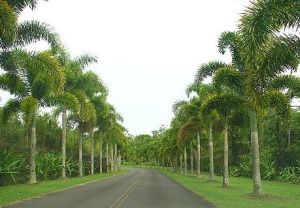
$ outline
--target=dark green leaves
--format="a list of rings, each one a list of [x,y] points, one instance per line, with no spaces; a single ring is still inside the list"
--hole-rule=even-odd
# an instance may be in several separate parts
[[[204,80],[203,79],[209,76],[212,76],[215,72],[221,68],[223,68],[227,66],[228,65],[222,62],[216,61],[211,61],[210,63],[204,64],[199,68],[195,77],[195,83],[200,83]]]
[[[300,0],[260,0],[256,2],[252,2],[251,6],[246,10],[241,19],[241,23],[239,26],[239,33],[241,36],[241,45],[243,57],[247,63],[255,62],[256,59],[263,49],[271,36],[280,31],[284,27],[294,27],[299,28],[300,24]]]
[[[46,41],[53,47],[58,46],[59,42],[58,34],[54,33],[52,28],[48,25],[47,24],[36,21],[26,21],[24,22],[19,24],[17,30],[17,37],[15,43],[15,45],[19,46],[23,46],[43,40]]]
[[[6,45],[13,43],[16,37],[17,17],[15,13],[10,6],[6,1],[1,0],[0,3],[0,47],[6,47]]]

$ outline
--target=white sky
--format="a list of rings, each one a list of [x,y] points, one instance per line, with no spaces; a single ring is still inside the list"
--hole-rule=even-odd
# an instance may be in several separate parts
[[[197,69],[199,65],[208,61],[218,59],[229,61],[229,56],[223,56],[218,53],[217,46],[217,39],[222,31],[235,30],[240,16],[245,6],[249,4],[249,0],[106,0],[51,0],[47,2],[40,2],[35,11],[27,10],[20,15],[22,20],[34,19],[46,22],[53,26],[60,35],[62,42],[70,51],[73,56],[88,52],[99,57],[99,63],[89,68],[97,73],[109,88],[109,100],[124,117],[124,125],[131,134],[148,133],[159,128],[162,124],[168,125],[172,117],[172,105],[176,100],[185,98],[185,87],[192,82]]]

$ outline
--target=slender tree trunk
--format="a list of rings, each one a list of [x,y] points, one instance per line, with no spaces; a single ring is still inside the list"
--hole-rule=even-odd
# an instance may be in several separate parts
[[[122,159],[121,152],[119,155],[119,170],[121,170]]]
[[[108,143],[106,143],[106,170],[108,174],[109,170],[109,152],[108,154],[109,150]]]
[[[92,129],[90,134],[91,136],[91,175],[95,174],[94,173],[94,129]]]
[[[32,121],[31,133],[30,150],[30,162],[29,167],[30,171],[29,184],[33,184],[37,182],[36,177],[36,165],[35,161],[36,149],[36,118],[34,117]]]
[[[290,148],[291,140],[291,129],[290,124],[289,124],[287,132],[287,148],[289,149]],[[290,88],[289,90],[289,102],[291,105],[292,97],[292,92]],[[290,75],[294,74],[293,73],[292,68],[290,71]]]
[[[191,175],[193,175],[193,168],[194,170],[193,163],[193,151],[192,142],[191,145],[190,152],[190,156],[191,162],[190,160],[191,170]]]
[[[102,174],[102,167],[103,169],[102,164],[102,158],[103,160],[102,155],[102,138],[100,138],[99,149],[99,162],[100,174]]]
[[[198,132],[197,137],[197,174],[199,178],[200,176],[200,168],[201,160],[201,156],[200,152],[201,154],[200,143],[200,136]]]
[[[180,154],[180,173],[183,174],[183,163],[182,154]]]
[[[111,172],[114,172],[114,161],[113,160],[114,156],[113,151],[114,153],[113,148],[113,144],[111,143],[110,147],[111,145]]]
[[[257,125],[256,116],[257,118],[256,112],[255,110],[251,110],[250,112],[250,116],[251,134],[251,151],[252,155],[253,171],[253,194],[257,195],[261,195],[262,193],[262,186],[260,170],[259,148],[258,135]]]
[[[289,129],[287,131],[288,139],[287,143],[287,147],[289,150],[291,143],[291,132],[290,127],[288,127]]]
[[[83,164],[82,157],[83,141],[83,132],[80,132],[79,143],[79,175],[80,177],[83,176]]]
[[[184,149],[184,174],[187,175],[187,151],[185,146]]]
[[[214,167],[213,152],[213,145],[212,130],[212,123],[211,121],[209,128],[209,166],[210,170],[209,175],[209,180],[215,180],[214,171]]]
[[[116,172],[118,170],[118,166],[117,157],[118,157],[117,150],[117,146],[116,142],[114,146],[115,148],[114,154],[115,152],[114,157],[114,162],[115,168],[114,168]]]
[[[67,126],[67,113],[65,109],[62,114],[62,178],[65,178],[66,176],[66,142]]]
[[[228,187],[230,186],[229,182],[229,178],[228,161],[228,128],[227,119],[225,119],[225,123],[224,136],[224,156],[223,173],[223,187],[227,188]]]

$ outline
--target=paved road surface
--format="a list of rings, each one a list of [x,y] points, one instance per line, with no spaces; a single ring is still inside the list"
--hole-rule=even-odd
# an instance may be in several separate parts
[[[213,207],[210,203],[204,200],[200,197],[158,171],[146,169],[131,169],[128,173],[105,180],[73,188],[67,190],[49,194],[40,198],[37,198],[25,201],[8,207],[11,208],[120,208],[148,208],[152,207],[157,208],[209,208]]]

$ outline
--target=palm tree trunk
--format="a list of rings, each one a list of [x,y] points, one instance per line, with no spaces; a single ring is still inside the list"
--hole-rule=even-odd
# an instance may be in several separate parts
[[[287,132],[287,146],[288,150],[290,148],[291,140],[291,129],[290,125],[292,124],[289,124]],[[288,90],[289,96],[289,102],[291,106],[292,97],[292,93],[291,89]],[[290,69],[290,75],[294,74],[293,73],[292,69]]]
[[[229,178],[228,161],[228,128],[227,119],[225,119],[225,123],[224,136],[224,155],[223,178],[223,187],[226,188],[230,186],[229,183]]]
[[[191,167],[190,166],[191,170],[191,175],[193,175],[193,167],[194,169],[193,164],[193,150],[192,145],[191,143],[190,154],[190,159],[191,159],[190,163]]]
[[[113,156],[114,158],[113,149],[113,144],[111,143],[110,147],[111,145],[111,172],[115,171],[114,170],[114,165]]]
[[[214,167],[213,152],[213,146],[212,131],[212,123],[210,123],[209,132],[209,170],[210,168],[209,176],[209,180],[215,180],[214,171]]]
[[[94,129],[92,129],[91,132],[91,175],[95,174],[94,173]]]
[[[187,175],[187,154],[186,147],[184,147],[184,174]]]
[[[121,154],[119,154],[119,170],[121,170],[122,158]]]
[[[115,146],[114,144],[115,148],[114,155],[114,162],[115,168],[114,168],[116,172],[118,170],[118,166],[117,157],[117,145],[115,142]]]
[[[63,110],[62,117],[62,178],[65,178],[66,176],[66,163],[65,165],[66,159],[66,142],[67,126],[67,115],[66,110]]]
[[[200,176],[200,168],[201,160],[201,156],[200,152],[201,154],[200,143],[200,136],[198,132],[197,137],[197,174],[199,178]]]
[[[102,172],[102,167],[103,169],[102,164],[102,138],[100,138],[99,149],[99,161],[100,175]]]
[[[108,152],[109,150],[108,143],[106,143],[106,170],[108,174],[109,170],[109,156]]]
[[[82,156],[83,140],[83,132],[80,132],[79,143],[79,175],[80,177],[83,176],[83,169]]]
[[[34,117],[32,121],[31,132],[30,150],[30,162],[29,166],[30,171],[29,184],[33,184],[37,182],[36,179],[36,165],[35,161],[36,149],[36,118]]]
[[[183,161],[182,154],[180,154],[180,173],[183,174]]]
[[[261,195],[262,193],[262,185],[260,172],[260,168],[259,149],[258,134],[256,116],[256,112],[255,110],[251,110],[250,112],[250,116],[251,134],[251,148],[253,167],[253,194],[257,195]]]

